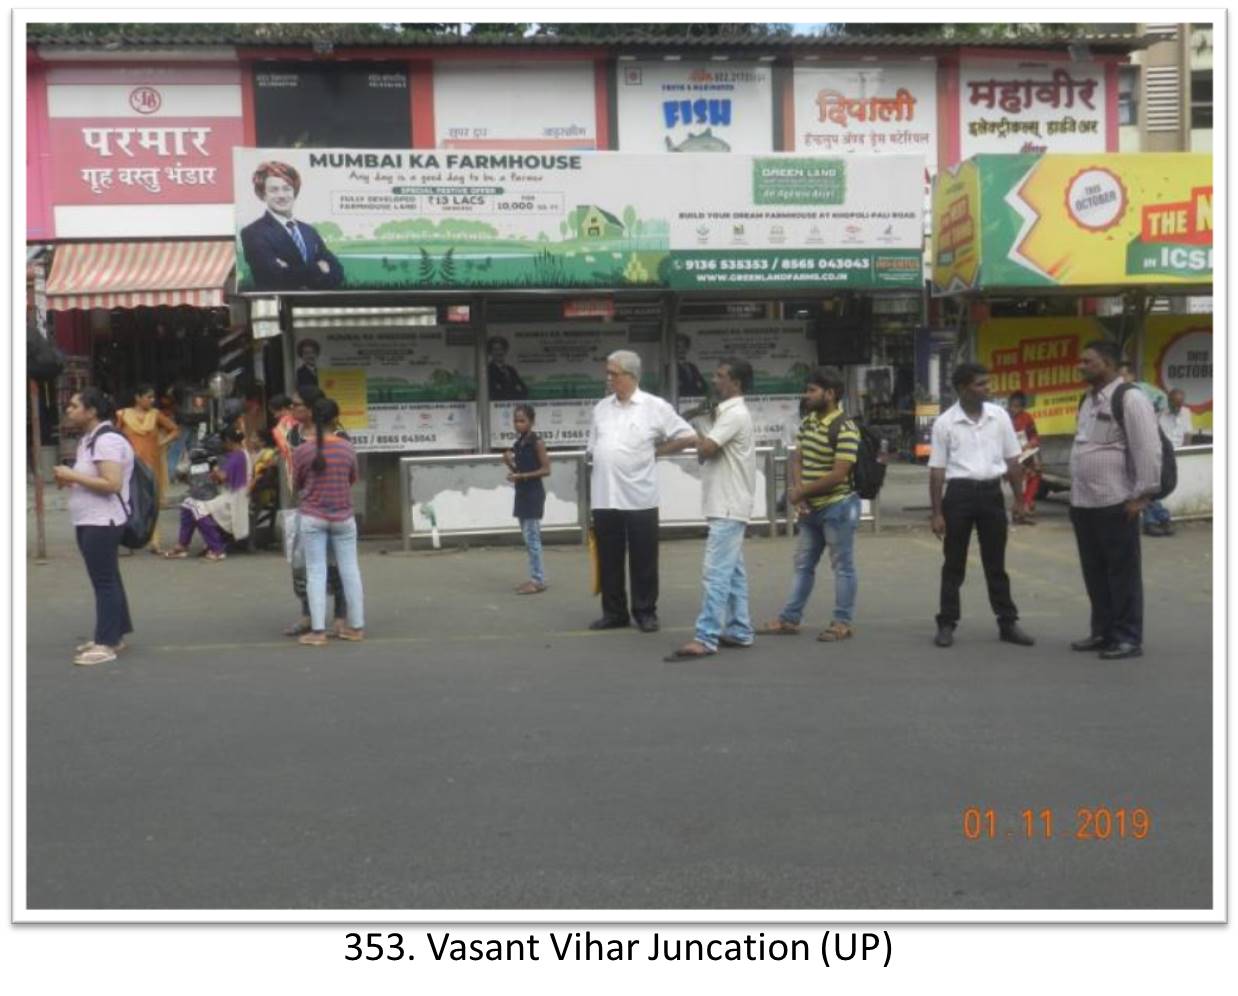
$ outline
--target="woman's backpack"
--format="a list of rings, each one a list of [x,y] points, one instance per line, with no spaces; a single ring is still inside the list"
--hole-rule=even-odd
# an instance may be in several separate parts
[[[134,454],[129,481],[129,501],[128,506],[118,492],[117,497],[126,515],[121,541],[122,545],[134,550],[139,550],[149,545],[154,533],[159,511],[155,478],[152,469]],[[99,436],[111,433],[119,435],[129,445],[128,441],[120,430],[110,425],[104,425],[93,436],[88,448],[92,457]]]

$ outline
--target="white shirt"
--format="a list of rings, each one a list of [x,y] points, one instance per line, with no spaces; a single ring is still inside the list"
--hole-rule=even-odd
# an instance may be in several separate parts
[[[704,517],[747,521],[751,515],[755,499],[756,478],[755,433],[752,417],[742,397],[730,398],[718,406],[716,420],[706,435],[722,449],[715,456],[705,460],[702,466],[703,508]]]
[[[1190,409],[1184,404],[1175,415],[1167,409],[1158,415],[1158,424],[1175,448],[1183,447],[1186,443],[1186,438],[1194,434],[1192,417]]]
[[[979,420],[973,421],[958,402],[952,406],[935,421],[932,431],[929,468],[946,469],[946,480],[962,479],[989,481],[1003,477],[1007,472],[1006,460],[1020,456],[1021,450],[1008,413],[998,405],[984,402]]]
[[[638,387],[626,403],[621,404],[614,393],[600,400],[593,410],[587,446],[593,462],[591,481],[591,506],[598,509],[645,510],[659,506],[656,473],[656,447],[667,440],[688,434],[695,436],[695,431],[664,399],[641,391]]]

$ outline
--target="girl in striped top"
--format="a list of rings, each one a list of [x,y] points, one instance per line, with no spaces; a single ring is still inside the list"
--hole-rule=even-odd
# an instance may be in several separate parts
[[[326,646],[327,553],[329,544],[334,550],[347,602],[348,625],[337,630],[341,639],[359,641],[364,638],[363,593],[357,555],[357,530],[351,496],[351,485],[357,481],[357,461],[352,443],[338,434],[339,407],[332,399],[318,398],[313,407],[314,439],[312,445],[302,445],[293,451],[294,485],[299,495],[300,527],[305,550],[311,631],[300,637],[300,643],[309,646]]]

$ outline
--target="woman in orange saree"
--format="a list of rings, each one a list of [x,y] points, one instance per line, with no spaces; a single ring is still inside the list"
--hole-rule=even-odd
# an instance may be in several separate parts
[[[153,387],[143,383],[134,391],[134,406],[117,412],[116,423],[133,447],[136,457],[144,462],[151,470],[155,479],[158,503],[162,503],[168,481],[166,461],[167,448],[180,432],[177,423],[155,407],[155,393]],[[159,534],[157,524],[149,546],[151,553],[160,553]]]

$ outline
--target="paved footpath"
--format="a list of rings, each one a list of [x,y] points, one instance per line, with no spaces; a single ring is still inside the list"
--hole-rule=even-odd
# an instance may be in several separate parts
[[[838,646],[781,636],[701,662],[665,664],[661,656],[689,636],[699,600],[700,538],[662,544],[661,634],[586,630],[598,611],[580,546],[548,547],[549,592],[515,597],[525,558],[520,547],[406,554],[363,543],[368,642],[311,650],[277,635],[295,614],[285,562],[277,555],[233,556],[221,565],[135,556],[122,563],[137,625],[131,647],[117,663],[86,670],[69,664],[72,644],[89,635],[92,599],[62,516],[54,516],[51,563],[28,563],[28,896],[32,908],[647,909],[1194,908],[1210,903],[1212,527],[1184,526],[1175,539],[1146,541],[1147,656],[1110,664],[1065,648],[1086,630],[1086,606],[1071,533],[1060,518],[1013,531],[1009,558],[1015,595],[1036,648],[999,644],[974,550],[956,647],[946,652],[931,645],[941,546],[923,529],[860,534],[858,638]],[[751,538],[747,547],[755,616],[774,614],[789,585],[792,539]],[[1153,823],[1145,839],[1075,839],[1078,807],[1146,808]],[[994,810],[996,839],[967,840],[962,813],[971,806]],[[1021,811],[1052,809],[1055,838],[1025,840]],[[810,608],[812,624],[826,623],[833,586],[827,571]]]

